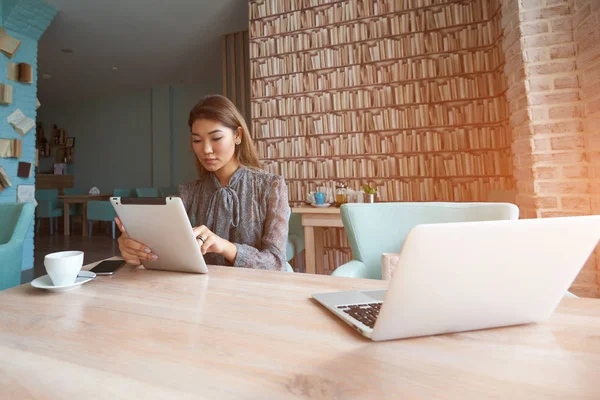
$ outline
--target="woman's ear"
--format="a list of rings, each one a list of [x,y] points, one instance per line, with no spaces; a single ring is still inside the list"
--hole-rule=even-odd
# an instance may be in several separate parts
[[[240,127],[239,126],[236,130],[235,139],[235,143],[236,145],[240,145],[242,140],[243,134],[243,129]]]

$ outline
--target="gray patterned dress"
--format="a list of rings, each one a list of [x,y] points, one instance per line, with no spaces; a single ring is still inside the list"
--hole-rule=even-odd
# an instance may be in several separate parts
[[[209,173],[197,180],[179,186],[179,193],[193,227],[203,225],[220,237],[234,243],[237,248],[237,255],[233,266],[237,267],[276,270],[286,270],[286,249],[290,208],[288,202],[287,190],[284,178],[264,171],[241,166],[232,176],[227,186],[223,187],[213,173]],[[207,264],[224,265],[231,265],[223,256],[213,253],[207,253],[204,257]]]

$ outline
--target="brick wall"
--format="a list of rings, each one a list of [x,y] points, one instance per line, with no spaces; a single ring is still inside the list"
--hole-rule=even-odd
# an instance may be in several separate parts
[[[508,84],[507,98],[510,107],[515,178],[518,192],[517,201],[524,218],[587,215],[600,211],[598,199],[600,176],[600,136],[598,132],[600,113],[600,83],[599,0],[505,0],[503,6],[504,46]],[[590,259],[570,290],[580,295],[597,297],[599,293],[598,252]]]
[[[35,129],[31,130],[28,134],[22,137],[9,125],[6,118],[18,107],[27,117],[36,118],[37,72],[37,47],[38,41],[56,14],[56,9],[39,0],[15,0],[2,2],[2,24],[10,35],[22,41],[12,60],[0,53],[0,81],[13,86],[13,103],[6,106],[0,106],[0,138],[22,139],[22,155],[21,159],[9,158],[0,158],[0,166],[3,166],[12,182],[13,186],[0,192],[0,202],[15,202],[18,185],[35,184],[35,177],[27,178],[17,178],[17,167],[19,161],[35,163]],[[32,65],[33,73],[33,84],[26,84],[7,80],[7,72],[8,60],[14,63],[23,62]],[[33,226],[29,229],[24,248],[22,269],[28,269],[33,267]]]
[[[600,214],[600,0],[574,0],[572,4],[573,32],[576,50],[576,64],[580,89],[580,112],[583,119],[584,143],[586,150],[586,157],[589,180],[590,210],[592,214]],[[596,276],[589,279],[596,278],[596,296],[600,295],[600,252],[598,248],[595,253],[595,260],[589,260],[590,267],[595,261],[596,271]]]

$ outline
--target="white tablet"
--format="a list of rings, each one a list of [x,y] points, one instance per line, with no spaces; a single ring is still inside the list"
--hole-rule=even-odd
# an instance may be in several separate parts
[[[177,197],[155,198],[130,198],[112,197],[110,200],[128,235],[133,239],[149,247],[158,257],[157,261],[143,260],[143,266],[148,269],[198,273],[207,273],[208,271],[181,199]]]

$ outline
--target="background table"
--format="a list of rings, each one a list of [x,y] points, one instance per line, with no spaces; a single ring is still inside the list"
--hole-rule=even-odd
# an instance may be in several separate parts
[[[97,200],[109,200],[112,195],[108,194],[104,194],[96,195],[87,194],[85,195],[59,195],[58,198],[63,201],[64,205],[64,235],[69,237],[70,233],[70,219],[69,206],[72,204],[82,204],[82,235],[83,237],[87,236],[86,222],[87,210],[87,205],[88,201]]]

